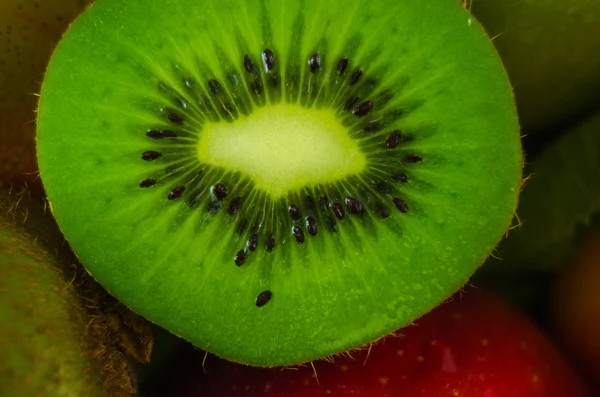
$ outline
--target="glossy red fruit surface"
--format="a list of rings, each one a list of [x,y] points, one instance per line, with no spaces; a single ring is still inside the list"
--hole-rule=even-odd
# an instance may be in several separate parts
[[[169,376],[168,384],[162,385],[163,393],[185,397],[217,396],[228,397],[252,397],[265,396],[306,397],[313,396],[396,397],[401,396],[420,397],[578,397],[589,396],[580,381],[551,343],[528,319],[489,293],[474,289],[469,289],[449,302],[440,306],[419,320],[413,325],[398,332],[398,336],[387,338],[362,351],[353,352],[348,355],[335,357],[333,363],[322,361],[299,368],[269,369],[247,367],[226,362],[210,355],[206,357],[199,352],[180,358],[179,365]]]

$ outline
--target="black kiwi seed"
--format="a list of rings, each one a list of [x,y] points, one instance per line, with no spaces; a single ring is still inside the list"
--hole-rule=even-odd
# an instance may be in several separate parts
[[[350,98],[345,102],[344,109],[344,110],[348,110],[354,107],[358,102],[360,100],[359,97],[355,96]]]
[[[164,138],[163,132],[155,130],[152,130],[145,133],[148,138],[155,139],[160,139]]]
[[[310,216],[306,219],[307,230],[311,236],[316,236],[316,235],[318,231],[318,227],[317,222],[314,217]]]
[[[239,196],[237,196],[230,200],[227,210],[228,214],[232,215],[236,213],[239,209],[241,204],[241,197]]]
[[[404,183],[408,182],[408,177],[406,174],[402,173],[396,173],[392,175],[392,179],[393,179],[398,182]]]
[[[345,212],[341,204],[337,203],[335,203],[332,205],[332,209],[336,217],[341,220],[342,219],[345,217]]]
[[[273,234],[269,234],[266,239],[266,247],[268,252],[270,252],[274,249],[275,245],[275,238]]]
[[[412,155],[407,155],[403,157],[403,162],[408,163],[418,163],[422,161],[422,157],[421,156],[410,154]]]
[[[161,157],[162,154],[160,152],[154,151],[145,151],[144,153],[143,151],[141,158],[146,161],[150,161],[155,160],[160,157]]]
[[[352,86],[354,85],[359,81],[363,74],[362,70],[358,69],[355,69],[350,76],[348,84],[350,85],[348,86]]]
[[[265,49],[262,54],[262,58],[265,70],[265,72],[270,72],[274,67],[275,58],[273,52],[269,49]]]
[[[295,205],[291,205],[288,207],[288,211],[290,215],[293,220],[299,220],[300,218],[300,212],[297,206]]]
[[[301,244],[305,241],[304,233],[300,227],[296,226],[292,228],[292,231],[294,236],[297,242]]]
[[[234,256],[235,263],[238,267],[243,265],[245,262],[247,258],[247,254],[246,250],[242,249]]]
[[[181,197],[183,194],[185,190],[185,187],[183,186],[179,186],[175,188],[168,194],[168,200],[175,200]]]
[[[248,249],[252,252],[253,252],[257,249],[258,245],[258,235],[256,234],[254,234],[249,238],[248,243]]]
[[[244,64],[245,70],[249,73],[254,73],[255,69],[255,65],[254,64],[248,55],[245,55],[244,58]]]
[[[321,61],[319,55],[316,53],[310,57],[308,62],[309,64],[311,73],[315,73],[320,69],[321,65]]]
[[[403,200],[399,198],[394,198],[393,201],[396,207],[399,211],[403,213],[407,213],[409,209],[408,206],[408,204]]]
[[[172,109],[168,109],[166,110],[167,114],[167,118],[172,122],[176,124],[182,124],[183,122],[183,117],[176,112]]]
[[[221,88],[221,87],[217,80],[213,79],[212,79],[208,81],[208,85],[212,93],[216,95],[220,92]]]
[[[357,200],[351,197],[346,197],[345,200],[346,205],[349,212],[353,214],[357,214],[362,213],[363,209],[362,204]]]
[[[386,146],[391,149],[396,148],[400,142],[401,134],[399,130],[396,130],[391,133],[386,141]]]
[[[366,115],[372,110],[373,106],[373,105],[372,101],[365,101],[354,110],[352,113],[358,117],[362,117]]]
[[[213,193],[217,199],[222,200],[226,199],[227,194],[227,190],[226,185],[218,183],[220,184],[216,184],[213,188]]]
[[[338,63],[336,69],[337,71],[340,76],[344,74],[348,66],[348,58],[342,58]]]
[[[149,178],[144,180],[138,185],[142,188],[147,188],[155,185],[156,184],[156,180],[151,178]]]
[[[256,306],[261,307],[263,306],[271,300],[272,296],[272,292],[268,290],[262,292],[257,296],[256,301]]]

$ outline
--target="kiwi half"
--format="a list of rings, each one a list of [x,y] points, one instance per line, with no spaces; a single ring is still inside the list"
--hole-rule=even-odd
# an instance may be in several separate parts
[[[506,74],[494,49],[480,25],[455,1],[233,1],[137,1],[99,0],[77,20],[56,49],[43,85],[38,117],[38,156],[41,174],[55,216],[73,248],[90,272],[126,305],[182,338],[229,360],[263,366],[295,364],[361,346],[414,320],[460,288],[500,240],[515,210],[520,183],[522,159],[516,111]]]

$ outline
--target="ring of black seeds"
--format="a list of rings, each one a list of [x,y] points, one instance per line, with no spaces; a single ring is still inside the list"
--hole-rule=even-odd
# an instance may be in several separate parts
[[[249,208],[256,208],[252,202],[242,205],[245,201],[245,191],[228,191],[228,181],[204,180],[202,171],[190,172],[192,165],[185,162],[177,162],[178,153],[185,154],[185,149],[164,146],[191,135],[186,131],[188,102],[183,93],[178,93],[177,89],[160,82],[159,91],[170,104],[177,103],[181,109],[177,109],[168,104],[161,109],[165,119],[165,126],[148,130],[144,133],[150,143],[154,142],[162,146],[142,152],[141,159],[148,162],[160,160],[165,162],[164,177],[149,176],[139,182],[139,187],[144,189],[168,183],[174,178],[179,182],[168,189],[167,200],[174,202],[186,195],[183,201],[190,208],[204,208],[208,214],[217,215],[224,206],[227,216],[238,218],[235,224],[236,233],[240,236],[247,236],[245,246],[234,254],[234,264],[241,268],[257,250],[274,251],[278,240],[286,240],[285,232],[299,244],[306,244],[305,231],[311,236],[318,239],[320,224],[324,225],[326,233],[339,233],[337,221],[343,222],[349,217],[359,217],[367,211],[373,211],[377,218],[383,220],[391,216],[386,203],[392,203],[400,214],[409,213],[408,203],[403,198],[389,196],[396,193],[393,183],[407,184],[409,177],[402,165],[418,164],[424,160],[419,154],[402,151],[390,158],[389,174],[380,174],[373,178],[371,188],[375,195],[367,193],[366,186],[341,196],[337,190],[308,191],[296,194],[287,202],[284,210],[288,215],[289,228],[283,227],[285,223],[256,222],[264,217],[263,212],[254,213]],[[329,67],[334,75],[345,76],[349,90],[337,105],[341,115],[348,114],[355,117],[344,124],[350,126],[350,133],[361,132],[367,136],[381,137],[381,144],[387,149],[400,149],[404,141],[408,141],[398,129],[385,131],[387,125],[405,114],[404,109],[388,109],[384,106],[394,94],[388,91],[372,98],[368,97],[377,87],[376,81],[366,77],[360,66],[352,66],[349,57],[342,57],[333,65],[327,65],[321,55],[317,52],[307,55],[308,70],[311,74],[324,73]],[[229,121],[251,113],[252,106],[248,107],[240,99],[243,95],[238,94],[231,96],[229,88],[210,76],[204,83],[207,90],[194,94],[207,120],[216,122],[220,120]],[[272,101],[283,100],[277,94],[280,76],[276,64],[276,54],[268,47],[256,57],[262,61],[262,69],[257,67],[250,54],[245,54],[239,63],[247,77],[249,90],[261,106],[266,105],[263,98],[266,93]],[[181,83],[190,92],[196,92],[203,85],[186,76]],[[262,292],[256,299],[256,304],[259,308],[270,301],[272,293],[268,290]],[[381,111],[380,105],[386,113],[377,120],[368,120],[374,110]],[[263,90],[262,74],[268,84]],[[303,218],[305,230],[298,224]],[[357,128],[351,126],[358,122]],[[193,150],[193,142],[189,150]]]

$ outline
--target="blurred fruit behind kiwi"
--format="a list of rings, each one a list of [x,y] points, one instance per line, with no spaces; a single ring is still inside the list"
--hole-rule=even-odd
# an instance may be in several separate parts
[[[562,136],[538,157],[524,173],[530,178],[525,184],[520,199],[518,211],[520,223],[499,246],[497,252],[502,261],[497,261],[496,265],[518,269],[529,268],[554,270],[560,267],[568,256],[573,254],[582,238],[587,235],[587,231],[593,225],[600,210],[600,111],[597,114],[580,122],[577,126],[564,132]]]
[[[126,309],[110,296],[79,266],[53,221],[47,214],[41,200],[29,199],[27,191],[15,192],[0,190],[0,349],[2,358],[0,362],[0,397],[45,396],[123,397],[136,395],[136,386],[131,374],[131,361],[147,361],[151,344],[147,323]]]
[[[506,67],[515,91],[522,126],[525,134],[541,132],[545,134],[553,130],[559,130],[571,122],[591,112],[600,99],[600,35],[598,31],[600,24],[600,2],[596,0],[465,0],[465,5],[484,26],[495,45]]]
[[[493,290],[532,316],[542,325],[549,325],[548,303],[557,273],[564,265],[569,266],[568,258],[573,255],[594,226],[600,223],[600,112],[587,118],[574,127],[562,132],[560,137],[537,157],[525,170],[528,179],[524,184],[517,213],[519,221],[497,248],[494,254],[472,279],[473,283]]]
[[[36,174],[37,168],[35,153],[35,110],[37,106],[37,100],[47,63],[56,44],[71,22],[92,0],[1,0],[0,5],[0,184],[11,184],[26,180],[33,193],[41,192],[40,184]]]
[[[589,378],[596,388],[596,395],[600,395],[600,231],[596,228],[580,246],[578,251],[569,259],[557,278],[551,301],[551,310],[555,333],[557,338],[578,365],[584,374]]]

